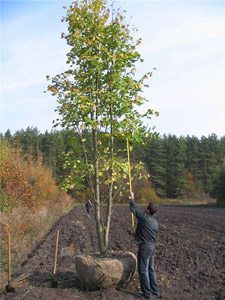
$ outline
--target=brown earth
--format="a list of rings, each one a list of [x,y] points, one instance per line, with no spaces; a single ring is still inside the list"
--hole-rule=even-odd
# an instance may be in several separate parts
[[[225,300],[225,207],[189,206],[160,206],[156,216],[160,224],[155,261],[155,268],[160,288],[164,299],[175,299],[179,300],[194,299],[199,300],[210,299]],[[135,294],[140,291],[138,277],[136,273],[131,284],[122,290],[108,289],[91,292],[81,290],[75,273],[74,258],[77,253],[92,253],[97,251],[97,244],[93,214],[91,210],[92,218],[88,218],[82,206],[77,206],[67,215],[58,221],[32,253],[28,255],[27,260],[22,264],[20,272],[13,277],[13,285],[16,290],[15,294],[1,292],[0,299],[42,299],[47,300],[72,299],[92,300],[104,299],[131,300],[138,299]],[[131,216],[128,206],[117,206],[113,212],[109,250],[130,251],[137,253],[137,247],[134,242],[131,225]],[[59,285],[57,289],[51,287],[51,275],[53,268],[56,234],[56,230],[60,230],[58,259],[56,279]]]

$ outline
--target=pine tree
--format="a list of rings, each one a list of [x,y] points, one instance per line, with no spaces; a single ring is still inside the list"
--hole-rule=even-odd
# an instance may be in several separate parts
[[[175,198],[179,196],[185,184],[185,172],[186,150],[186,145],[184,140],[182,137],[180,140],[174,135],[170,135],[167,137],[164,136],[163,142],[166,152],[166,172],[167,176],[166,178],[166,182],[167,190],[166,188],[167,197],[171,198]]]
[[[150,174],[150,179],[156,192],[158,196],[162,198],[166,196],[166,163],[165,150],[163,146],[162,141],[158,138],[154,138],[146,145],[145,150],[145,156],[144,160],[146,164]]]
[[[189,134],[186,138],[187,149],[186,154],[187,159],[186,163],[185,168],[189,170],[193,176],[194,181],[197,189],[200,193],[201,192],[203,188],[202,183],[202,176],[200,168],[200,154],[199,156],[200,150],[200,142],[198,138],[194,136],[190,137]]]

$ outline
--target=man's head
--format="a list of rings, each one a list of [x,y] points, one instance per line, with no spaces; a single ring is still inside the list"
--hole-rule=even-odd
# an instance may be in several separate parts
[[[157,211],[157,206],[156,205],[152,203],[148,203],[145,209],[145,211],[147,214],[154,215]]]

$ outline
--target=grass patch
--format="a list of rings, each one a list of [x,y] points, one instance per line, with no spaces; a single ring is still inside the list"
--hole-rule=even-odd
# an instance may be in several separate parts
[[[215,199],[209,198],[208,197],[204,199],[178,199],[180,198],[173,199],[164,198],[166,199],[160,199],[158,203],[156,204],[163,205],[215,205],[217,204]]]

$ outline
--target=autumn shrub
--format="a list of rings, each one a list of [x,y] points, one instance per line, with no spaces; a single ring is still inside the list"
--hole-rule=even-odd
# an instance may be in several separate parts
[[[137,202],[141,204],[145,204],[151,202],[156,203],[160,201],[160,199],[153,188],[144,188],[146,187],[139,189],[135,197]]]
[[[6,279],[7,261],[7,241],[8,233],[10,230],[11,238],[12,264],[12,272],[15,272],[20,262],[26,259],[26,255],[33,249],[36,244],[48,231],[59,218],[70,211],[75,204],[75,200],[63,192],[57,187],[50,171],[43,165],[41,155],[35,162],[30,155],[24,156],[19,148],[14,148],[6,143],[1,142],[0,157],[1,161],[0,171],[1,179],[0,223],[0,237],[1,241],[0,254],[1,259],[0,268],[1,277],[4,283]]]
[[[0,167],[1,187],[1,195],[0,210],[9,210],[16,206],[23,205],[30,209],[34,209],[39,206],[42,202],[49,201],[53,201],[59,194],[59,190],[52,176],[51,171],[42,165],[42,157],[40,154],[36,161],[33,160],[31,155],[25,156],[19,148],[15,148],[11,145],[5,142],[0,142],[0,157],[1,163]]]
[[[217,204],[224,205],[225,205],[225,158],[222,165],[217,167],[215,171],[215,173],[212,180],[212,186],[211,195],[217,200]]]

